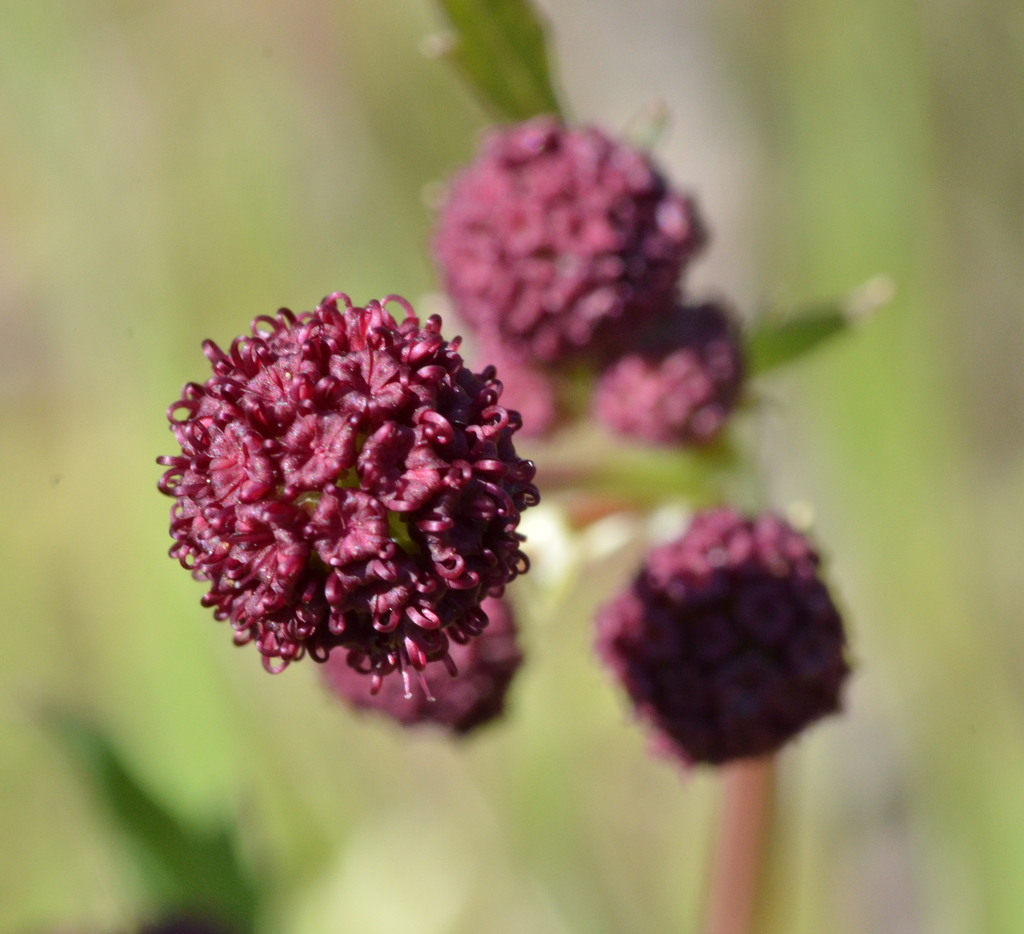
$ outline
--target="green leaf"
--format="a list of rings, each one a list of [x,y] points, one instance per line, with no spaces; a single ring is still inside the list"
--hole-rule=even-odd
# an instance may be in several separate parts
[[[438,0],[451,25],[454,40],[438,50],[454,64],[488,109],[501,120],[516,121],[547,113],[561,115],[561,109],[553,88],[546,46],[545,25],[541,17],[528,0]]]
[[[234,835],[225,828],[199,829],[182,823],[134,779],[108,737],[91,722],[64,711],[48,711],[44,722],[77,766],[94,799],[101,804],[127,840],[154,909],[160,917],[186,911],[219,920],[243,934],[254,931],[259,899],[252,878],[237,858]]]
[[[825,342],[859,324],[892,300],[895,290],[892,280],[882,274],[870,279],[840,299],[790,316],[769,315],[756,322],[746,336],[746,356],[749,375],[755,375],[793,361],[807,354]]]
[[[836,307],[809,311],[784,319],[767,319],[756,324],[746,338],[746,356],[749,375],[755,375],[793,361],[805,355],[827,340],[844,331],[850,326],[850,321],[842,309]]]

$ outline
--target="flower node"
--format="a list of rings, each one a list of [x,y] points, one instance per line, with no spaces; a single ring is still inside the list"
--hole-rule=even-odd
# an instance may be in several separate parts
[[[209,340],[203,346],[215,374],[204,384],[189,383],[167,413],[182,454],[157,459],[166,469],[158,488],[176,500],[171,512],[172,556],[211,587],[201,602],[233,627],[236,644],[255,642],[268,670],[279,671],[308,652],[318,662],[340,647],[351,667],[371,676],[374,691],[389,672],[402,671],[407,694],[411,671],[448,657],[450,641],[463,642],[480,634],[488,619],[479,605],[529,567],[516,529],[521,510],[539,501],[532,462],[518,458],[511,437],[522,423],[518,413],[500,406],[501,385],[492,366],[477,375],[464,368],[457,341],[445,342],[437,315],[420,324],[405,300],[392,296],[361,309],[339,292],[327,298],[314,312],[295,315],[287,310],[254,319],[251,336],[238,337],[226,352]],[[398,303],[408,315],[399,325],[384,306]]]
[[[670,189],[644,153],[614,141],[595,128],[568,129],[553,117],[541,117],[489,134],[480,154],[455,180],[438,220],[433,249],[453,302],[463,318],[489,341],[500,343],[528,363],[556,363],[584,349],[593,351],[614,343],[638,325],[669,310],[682,268],[704,243],[704,233],[691,202]]]
[[[598,651],[623,684],[641,716],[657,729],[660,741],[688,761],[717,763],[773,752],[811,722],[839,709],[840,689],[849,671],[844,655],[845,639],[841,618],[818,574],[819,558],[805,537],[771,514],[748,520],[726,508],[699,513],[684,536],[651,552],[630,588],[603,608],[598,617]]]

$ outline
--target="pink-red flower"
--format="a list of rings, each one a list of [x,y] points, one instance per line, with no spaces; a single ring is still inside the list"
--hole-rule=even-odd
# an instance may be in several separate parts
[[[522,655],[517,643],[517,632],[510,608],[504,600],[488,597],[481,605],[490,622],[480,635],[464,644],[452,644],[449,654],[459,673],[455,678],[438,666],[429,667],[422,676],[411,683],[409,695],[399,679],[387,679],[378,693],[372,693],[367,679],[335,656],[323,668],[329,688],[354,708],[374,711],[390,717],[404,725],[431,723],[448,729],[457,734],[465,734],[499,716],[503,711],[507,690],[522,661]]]
[[[672,190],[644,153],[615,141],[593,127],[569,129],[552,117],[541,117],[490,133],[476,159],[457,176],[438,219],[433,249],[451,299],[462,317],[488,341],[528,364],[553,364],[584,351],[597,354],[648,321],[670,311],[682,268],[703,243],[704,234],[691,201]]]
[[[451,665],[449,647],[479,635],[487,621],[480,604],[529,567],[516,529],[521,510],[539,501],[532,463],[517,457],[511,436],[521,425],[520,416],[499,404],[501,388],[493,366],[476,375],[464,367],[455,342],[443,340],[437,315],[421,325],[407,302],[394,296],[360,309],[338,292],[312,312],[296,316],[287,310],[254,319],[251,335],[237,338],[226,353],[210,340],[203,345],[214,375],[203,384],[189,383],[167,413],[182,454],[158,459],[168,468],[158,486],[176,501],[171,513],[172,555],[211,587],[202,602],[233,627],[237,644],[255,641],[268,669],[278,670],[307,653],[320,662],[340,648],[351,666],[371,676],[375,690],[388,673],[401,670],[404,682],[434,660]],[[399,325],[384,308],[392,301],[408,313]]]
[[[604,607],[598,615],[598,651],[625,688],[641,717],[654,727],[661,741],[687,761],[716,763],[773,752],[811,722],[839,709],[841,687],[849,672],[845,657],[845,636],[840,616],[818,572],[819,558],[806,537],[770,513],[750,520],[727,508],[699,513],[681,539],[652,550],[629,589]]]
[[[711,303],[681,308],[653,334],[647,344],[620,357],[601,375],[594,398],[594,411],[598,418],[616,432],[651,444],[703,445],[713,440],[721,430],[742,392],[743,362],[737,328],[723,307]]]

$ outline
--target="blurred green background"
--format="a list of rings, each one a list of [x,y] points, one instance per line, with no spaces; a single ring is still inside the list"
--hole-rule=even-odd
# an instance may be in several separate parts
[[[255,314],[306,309],[337,288],[361,301],[395,291],[433,311],[426,192],[470,155],[485,117],[448,69],[419,51],[440,22],[427,0],[0,0],[0,844],[0,934],[123,931],[149,907],[117,833],[35,715],[54,701],[103,723],[142,782],[185,822],[239,821],[244,859],[269,897],[262,930],[315,934],[654,934],[698,929],[715,820],[716,776],[653,758],[590,650],[589,614],[630,572],[647,536],[673,518],[620,513],[576,533],[554,502],[529,517],[535,572],[514,588],[530,662],[513,689],[510,718],[463,745],[353,717],[326,696],[310,663],[272,679],[197,603],[202,590],[165,556],[168,501],[157,495],[155,456],[173,449],[162,412],[185,380],[204,378],[203,337],[229,342]],[[731,295],[747,313],[839,294],[881,271],[897,281],[898,299],[869,326],[760,385],[758,442],[776,507],[811,503],[836,588],[848,608],[857,667],[844,717],[821,725],[784,753],[760,925],[764,932],[1022,932],[1024,924],[1024,366],[1024,8],[1008,0],[546,0],[565,95],[573,115],[619,131],[653,98],[664,98],[674,117],[657,155],[679,184],[697,193],[715,240],[694,275],[694,291]]]

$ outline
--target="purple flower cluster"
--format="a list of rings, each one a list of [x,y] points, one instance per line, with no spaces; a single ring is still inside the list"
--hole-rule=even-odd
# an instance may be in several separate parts
[[[463,645],[453,644],[450,650],[451,659],[459,672],[455,678],[436,667],[427,669],[421,678],[411,683],[411,696],[407,696],[401,681],[389,678],[378,693],[372,694],[367,679],[340,660],[330,658],[324,668],[324,674],[331,689],[353,707],[382,713],[405,725],[430,723],[442,726],[457,734],[465,734],[499,716],[503,711],[507,690],[522,661],[513,617],[506,602],[497,598],[486,598],[481,606],[490,621],[482,634]]]
[[[158,459],[166,468],[159,489],[176,500],[171,512],[172,555],[211,587],[203,599],[217,619],[230,621],[238,645],[254,640],[268,670],[279,670],[306,653],[323,662],[333,648],[345,648],[348,664],[371,677],[376,690],[384,676],[399,669],[408,686],[411,672],[439,659],[450,667],[449,646],[479,635],[487,621],[480,604],[529,567],[516,529],[521,510],[538,502],[533,463],[517,457],[511,436],[520,426],[519,416],[499,404],[501,389],[493,366],[476,375],[464,367],[455,342],[443,340],[437,315],[421,325],[405,300],[392,296],[361,309],[337,292],[311,313],[256,317],[251,335],[237,338],[226,353],[209,340],[203,346],[215,374],[203,384],[189,383],[167,413],[182,454]],[[390,301],[402,306],[408,316],[398,325],[385,308]]]
[[[743,373],[738,329],[726,309],[714,304],[681,306],[679,277],[707,238],[691,200],[673,191],[645,154],[590,127],[570,129],[548,115],[490,133],[476,159],[455,178],[434,232],[434,253],[454,306],[476,333],[488,361],[501,359],[508,401],[523,414],[526,435],[545,436],[579,394],[571,384],[590,375],[565,370],[567,360],[604,370],[596,392],[595,413],[614,431],[649,443],[695,445],[709,443],[721,430],[739,395]]]
[[[654,726],[663,740],[687,761],[716,763],[773,752],[811,722],[839,709],[840,689],[849,671],[844,655],[845,639],[841,618],[818,574],[819,558],[805,537],[771,514],[748,520],[728,508],[699,513],[683,537],[651,552],[629,590],[604,607],[598,617],[598,652],[624,685],[640,715]]]
[[[729,314],[717,304],[707,304],[678,308],[672,318],[658,331],[656,339],[616,360],[600,377],[594,398],[594,410],[597,417],[617,433],[653,444],[703,445],[713,440],[724,425],[742,390],[743,364],[737,330]]]
[[[610,345],[671,305],[682,268],[704,242],[704,233],[690,201],[671,190],[646,155],[592,128],[568,129],[552,116],[538,118],[490,133],[478,157],[455,179],[435,230],[434,251],[449,293],[459,313],[488,342],[505,347],[508,353],[532,364],[552,364],[599,345]]]

